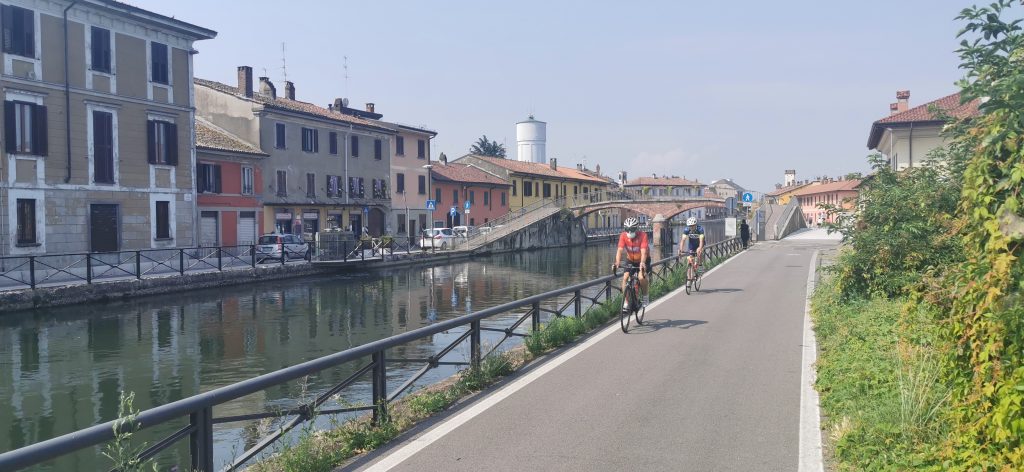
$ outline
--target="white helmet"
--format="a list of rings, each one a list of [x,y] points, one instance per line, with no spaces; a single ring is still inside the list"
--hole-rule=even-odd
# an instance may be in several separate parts
[[[697,223],[697,219],[694,217],[689,217],[686,221],[686,225],[689,226],[695,226]]]
[[[639,228],[639,219],[635,217],[628,217],[623,224],[624,230],[628,232],[635,233]]]

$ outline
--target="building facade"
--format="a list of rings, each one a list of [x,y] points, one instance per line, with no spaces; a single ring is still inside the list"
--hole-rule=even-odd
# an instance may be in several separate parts
[[[858,179],[841,179],[828,179],[813,185],[808,185],[792,193],[791,198],[797,198],[808,227],[819,226],[826,223],[835,223],[835,214],[830,215],[818,205],[824,204],[833,205],[851,212],[856,206],[857,197],[859,193],[858,189],[862,181]]]
[[[506,181],[473,165],[457,163],[438,162],[430,169],[433,189],[437,206],[433,214],[432,221],[442,223],[445,227],[482,225],[507,214],[509,210],[508,192],[511,185]],[[469,209],[465,208],[468,201]],[[456,210],[453,215],[452,209]]]
[[[64,1],[4,0],[0,14],[3,19],[3,157],[0,161],[0,255],[31,255],[68,252],[103,252],[193,245],[195,219],[192,62],[195,41],[214,38],[216,32],[112,0]],[[65,52],[64,8],[67,13]]]
[[[940,113],[956,119],[970,118],[979,114],[979,99],[963,103],[959,92],[912,108],[909,107],[910,90],[897,91],[897,102],[890,104],[890,115],[876,121],[872,124],[867,145],[868,149],[878,151],[887,158],[892,168],[897,171],[926,164],[933,150],[945,145],[945,139],[941,136],[942,130],[946,123]]]
[[[199,215],[198,224],[198,245],[206,247],[219,246],[252,245],[258,240],[264,219],[262,204],[262,194],[257,191],[263,187],[263,175],[260,162],[268,156],[253,145],[198,117],[196,123],[197,175],[196,186]]]
[[[428,192],[430,173],[430,166],[431,140],[437,133],[433,131],[399,124],[391,124],[397,133],[391,143],[391,165],[392,213],[389,218],[389,223],[394,234],[416,236],[420,230],[429,227],[430,213],[427,209]]]
[[[396,130],[379,121],[373,104],[367,104],[366,111],[350,109],[340,98],[326,108],[296,100],[294,83],[286,82],[283,96],[278,96],[276,86],[266,77],[259,78],[259,89],[254,91],[252,67],[238,67],[238,84],[232,85],[200,79],[195,80],[197,114],[216,126],[248,142],[259,143],[259,149],[269,156],[261,161],[260,168],[265,180],[260,192],[263,200],[263,232],[301,234],[308,238],[321,231],[351,231],[359,235],[365,230],[376,237],[388,231],[388,217],[391,213],[391,142],[397,134]]]

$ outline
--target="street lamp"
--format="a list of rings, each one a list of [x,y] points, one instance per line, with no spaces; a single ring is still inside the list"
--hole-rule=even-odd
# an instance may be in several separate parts
[[[422,166],[423,168],[427,169],[426,182],[427,196],[426,200],[430,201],[431,197],[430,183],[431,181],[430,170],[433,166],[429,163]],[[428,228],[423,229],[429,229],[433,228],[433,210],[428,210]]]

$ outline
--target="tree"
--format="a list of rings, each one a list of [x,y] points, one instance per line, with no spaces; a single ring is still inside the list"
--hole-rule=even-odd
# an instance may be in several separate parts
[[[505,158],[506,156],[506,151],[505,146],[494,141],[488,140],[487,136],[483,135],[477,142],[470,147],[470,152],[478,155]]]

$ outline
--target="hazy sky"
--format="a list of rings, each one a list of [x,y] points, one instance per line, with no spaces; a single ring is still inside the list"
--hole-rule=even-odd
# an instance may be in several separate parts
[[[626,169],[630,175],[675,174],[706,181],[727,177],[750,189],[768,190],[781,181],[784,169],[796,169],[799,178],[867,170],[866,143],[871,122],[887,115],[897,89],[911,89],[911,107],[952,93],[959,77],[955,17],[968,2],[943,0],[663,2],[533,1],[316,1],[132,0],[132,4],[219,31],[217,39],[196,43],[195,76],[235,84],[237,65],[252,65],[257,76],[267,74],[282,91],[281,42],[286,43],[287,75],[296,85],[297,99],[323,105],[345,96],[354,108],[373,101],[384,119],[438,130],[432,157],[444,152],[451,158],[465,154],[470,144],[483,133],[515,152],[515,124],[532,112],[548,125],[547,155],[571,166],[585,158],[589,168],[598,163],[607,175]],[[349,57],[347,86],[342,57]]]

